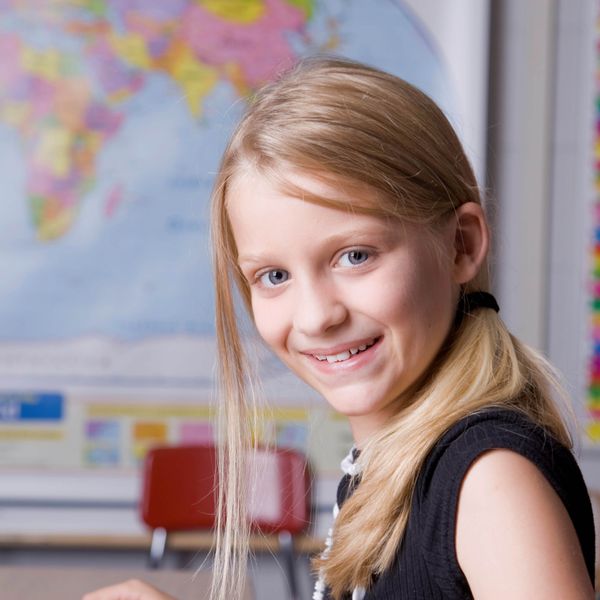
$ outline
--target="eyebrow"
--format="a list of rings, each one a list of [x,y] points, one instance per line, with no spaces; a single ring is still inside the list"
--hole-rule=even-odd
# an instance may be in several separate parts
[[[320,241],[324,244],[348,244],[353,245],[355,240],[360,240],[363,238],[371,238],[375,236],[379,238],[383,238],[389,236],[391,232],[389,228],[384,226],[347,230],[322,238]]]
[[[268,262],[267,257],[259,254],[253,255],[255,254],[250,254],[246,255],[238,256],[237,260],[238,266],[247,265],[262,264]]]

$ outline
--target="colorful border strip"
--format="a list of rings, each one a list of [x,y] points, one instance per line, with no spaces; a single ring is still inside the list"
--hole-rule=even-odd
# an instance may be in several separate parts
[[[594,185],[592,214],[593,232],[591,243],[591,267],[589,293],[590,303],[589,332],[590,330],[591,353],[588,366],[587,415],[586,431],[589,440],[595,443],[600,442],[600,1],[597,8],[595,39],[596,63],[595,67],[594,118],[595,124],[593,150]]]

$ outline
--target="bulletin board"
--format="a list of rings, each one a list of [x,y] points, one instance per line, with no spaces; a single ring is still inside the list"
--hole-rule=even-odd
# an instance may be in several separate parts
[[[93,502],[101,489],[103,501],[134,501],[135,485],[102,486],[102,482],[118,475],[124,481],[135,481],[146,448],[156,443],[201,442],[212,439],[214,348],[213,302],[208,244],[208,198],[221,151],[251,92],[302,56],[326,52],[361,60],[402,76],[424,90],[440,104],[458,130],[481,181],[484,175],[488,24],[487,1],[386,0],[244,0],[222,3],[203,0],[124,2],[118,0],[46,3],[5,1],[0,18],[0,177],[3,183],[0,248],[0,498]],[[260,351],[265,394],[271,407],[264,431],[279,443],[307,451],[319,477],[337,479],[339,462],[351,443],[348,426],[311,391],[291,377],[265,350]]]

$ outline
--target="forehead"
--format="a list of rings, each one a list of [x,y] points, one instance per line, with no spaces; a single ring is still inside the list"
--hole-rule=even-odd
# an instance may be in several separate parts
[[[383,217],[394,218],[386,208],[387,203],[379,191],[361,182],[324,171],[305,171],[290,165],[282,164],[265,169],[245,160],[237,168],[227,185],[226,208],[228,208],[231,197],[251,189],[268,189],[281,195],[332,208]]]
[[[354,220],[361,215],[368,215],[386,220],[383,211],[378,206],[373,193],[365,189],[359,190],[354,186],[343,181],[321,175],[313,175],[294,170],[289,170],[266,175],[253,166],[246,166],[238,171],[228,182],[225,201],[227,213],[233,226],[256,219],[268,219],[281,224],[290,218],[313,219],[319,221],[324,219],[332,223]]]
[[[232,180],[227,192],[227,209],[239,262],[266,262],[275,256],[292,255],[307,257],[315,253],[333,251],[340,247],[354,244],[391,243],[400,236],[404,239],[414,236],[421,227],[412,226],[401,220],[356,211],[349,202],[340,201],[341,206],[331,206],[328,199],[334,196],[340,197],[342,191],[319,179],[295,174],[293,183],[314,196],[327,199],[321,202],[306,201],[296,193],[291,194],[257,171],[253,170],[241,173]]]

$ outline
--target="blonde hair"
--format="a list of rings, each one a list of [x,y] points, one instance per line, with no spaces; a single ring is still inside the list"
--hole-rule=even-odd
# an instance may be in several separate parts
[[[238,596],[232,591],[243,574],[244,532],[235,537],[233,531],[244,531],[242,504],[244,499],[238,462],[248,445],[247,414],[253,407],[247,392],[247,368],[235,312],[232,279],[249,310],[251,294],[238,268],[235,243],[227,216],[227,188],[232,177],[248,163],[303,200],[423,225],[432,231],[460,205],[481,200],[472,168],[452,127],[440,109],[422,92],[399,78],[364,65],[343,59],[319,58],[307,60],[258,93],[232,137],[222,159],[212,199],[212,233],[216,290],[218,354],[221,389],[220,404],[227,417],[227,438],[221,477],[227,482],[220,502],[227,514],[224,537],[219,542],[213,598],[225,599]],[[512,336],[494,311],[480,309],[456,322],[433,363],[419,381],[403,394],[403,410],[365,445],[359,458],[362,469],[361,483],[344,505],[336,521],[332,547],[326,558],[317,558],[314,564],[322,570],[333,597],[337,599],[356,586],[368,587],[373,577],[390,566],[404,534],[417,475],[429,451],[444,432],[463,416],[491,406],[509,406],[524,413],[567,446],[571,445],[570,435],[551,397],[554,379],[547,361]],[[369,189],[370,194],[348,194],[338,198],[320,198],[291,185],[283,176],[291,168],[342,184],[343,188]],[[487,265],[465,287],[464,292],[489,289]]]

